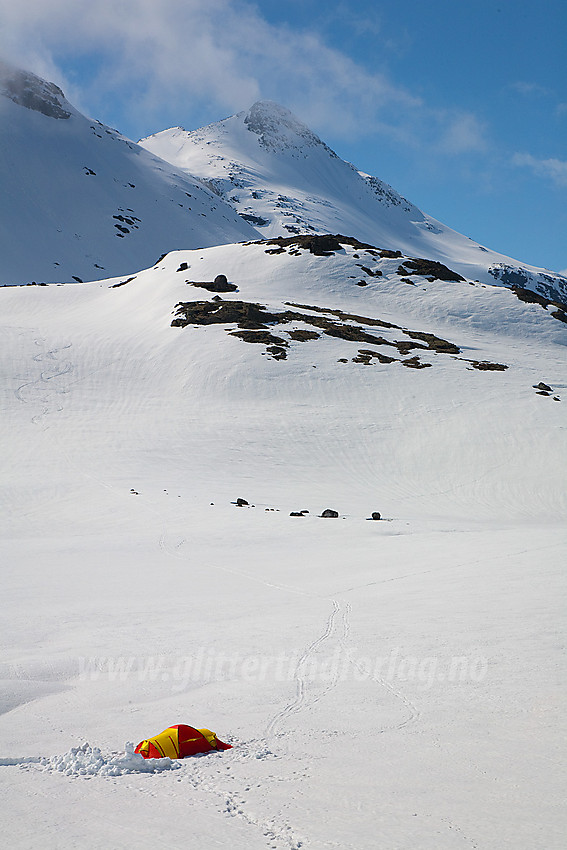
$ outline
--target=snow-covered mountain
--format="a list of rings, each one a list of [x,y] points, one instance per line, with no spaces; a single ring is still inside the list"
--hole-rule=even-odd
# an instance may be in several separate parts
[[[255,230],[198,180],[158,159],[114,130],[81,114],[69,103],[56,85],[0,62],[0,285],[94,279],[133,272],[152,264],[161,255],[174,249],[208,246],[254,237]]]
[[[104,275],[103,261],[117,276],[74,285],[0,286],[0,560],[3,614],[0,624],[0,795],[9,813],[1,828],[7,847],[67,850],[231,847],[235,850],[417,850],[563,848],[565,830],[558,734],[562,720],[567,428],[566,311],[557,298],[561,279],[527,272],[518,279],[490,253],[433,221],[380,182],[360,175],[281,108],[263,104],[178,143],[189,159],[174,167],[111,130],[78,114],[53,84],[4,73],[2,105],[3,184],[11,200],[4,210],[0,263],[7,282]],[[235,748],[177,762],[137,758],[130,746],[178,722],[212,729]],[[183,249],[154,257],[182,240]],[[502,280],[486,270],[498,261]]]
[[[268,100],[253,104],[251,109],[198,130],[188,131],[178,127],[158,133],[140,141],[142,146],[187,172],[203,179],[266,237],[304,233],[342,233],[384,248],[398,249],[411,256],[436,260],[448,265],[464,277],[490,284],[497,283],[529,289],[550,300],[567,303],[567,279],[551,272],[525,265],[476,243],[427,215],[379,179],[362,173],[339,157],[305,125],[286,109]]]
[[[361,173],[345,162],[289,111],[273,102],[258,102],[250,110],[190,133],[177,127],[144,139],[137,145],[112,129],[77,112],[56,85],[0,62],[0,191],[3,201],[0,223],[0,284],[89,280],[138,271],[170,250],[217,245],[264,236],[316,233],[342,233],[385,249],[399,250],[411,257],[437,260],[467,278],[485,283],[519,287],[551,302],[567,303],[567,278],[527,266],[489,250],[432,219],[379,179]]]

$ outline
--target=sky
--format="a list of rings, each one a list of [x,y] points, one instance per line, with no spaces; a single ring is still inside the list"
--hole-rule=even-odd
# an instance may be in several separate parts
[[[75,107],[137,139],[174,125],[194,129],[249,107],[258,99],[272,99],[289,108],[343,158],[388,183],[424,211],[484,245],[524,262],[567,273],[567,6],[563,0],[468,0],[361,0],[354,2],[335,0],[83,0],[0,0],[0,56],[59,84]]]

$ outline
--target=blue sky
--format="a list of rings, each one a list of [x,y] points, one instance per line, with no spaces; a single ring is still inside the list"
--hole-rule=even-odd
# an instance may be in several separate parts
[[[274,99],[291,109],[345,159],[390,184],[428,213],[483,244],[530,264],[567,271],[567,6],[563,0],[542,0],[537,4],[515,0],[453,0],[382,0],[354,2],[307,0],[249,2],[245,0],[33,0],[0,0],[0,55],[61,84],[71,101],[86,113],[113,126],[135,139],[176,124],[191,129],[249,107],[257,99]]]

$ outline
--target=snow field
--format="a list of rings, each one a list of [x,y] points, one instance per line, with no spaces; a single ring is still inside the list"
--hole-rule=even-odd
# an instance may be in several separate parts
[[[561,323],[501,290],[440,283],[411,288],[394,279],[358,290],[345,282],[357,271],[348,253],[329,258],[264,254],[264,246],[241,245],[173,254],[123,287],[109,288],[120,280],[75,286],[1,290],[2,310],[2,552],[5,613],[2,624],[0,795],[11,815],[3,829],[11,847],[231,847],[253,850],[400,848],[560,848],[562,840],[560,767],[565,479],[565,365]],[[350,362],[361,344],[324,336],[307,343],[290,344],[287,361],[274,361],[220,326],[171,328],[172,311],[179,301],[211,298],[183,281],[212,279],[223,272],[240,290],[228,296],[284,310],[283,301],[340,309],[438,335],[461,346],[460,357],[506,363],[506,372],[479,372],[453,356],[419,352],[432,367],[416,371],[396,364],[366,366]],[[182,762],[173,770],[141,775],[119,748],[178,722],[212,728],[235,749]],[[534,383],[550,382],[562,402],[535,395]],[[337,521],[317,517],[326,506],[340,511]],[[385,521],[367,522],[372,510],[380,510]]]

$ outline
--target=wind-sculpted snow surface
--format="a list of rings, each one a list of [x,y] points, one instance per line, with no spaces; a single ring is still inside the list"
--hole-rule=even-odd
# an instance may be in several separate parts
[[[93,283],[0,288],[0,425],[2,598],[0,688],[0,796],[9,815],[1,827],[5,845],[18,848],[233,848],[237,850],[360,850],[563,849],[565,830],[559,737],[561,727],[567,497],[565,408],[567,381],[565,311],[541,296],[477,282],[442,260],[334,232],[172,252],[144,270]],[[216,729],[234,749],[175,762],[143,762],[120,746],[177,723]]]

